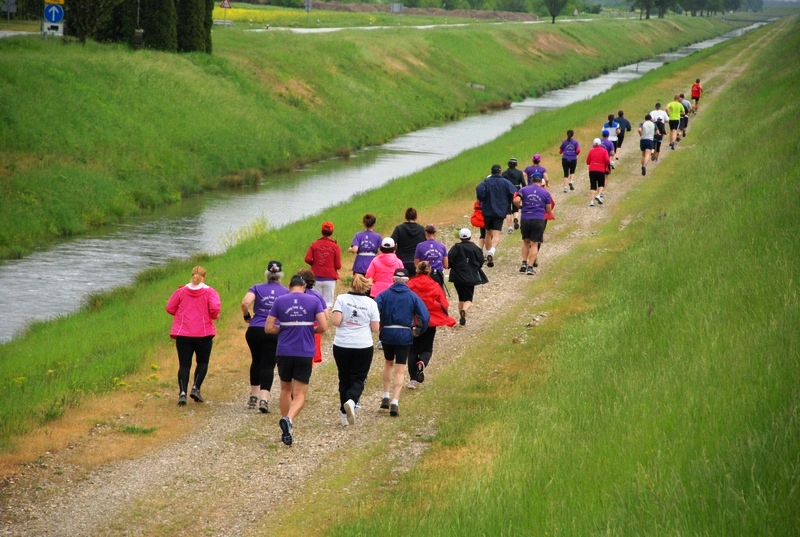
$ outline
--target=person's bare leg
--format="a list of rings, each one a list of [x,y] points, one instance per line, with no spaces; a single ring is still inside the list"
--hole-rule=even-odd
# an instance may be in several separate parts
[[[406,365],[402,365],[394,364],[394,382],[393,399],[398,400],[404,384],[404,377],[405,373]]]
[[[292,397],[289,409],[287,415],[292,423],[295,419],[303,407],[309,385],[295,380],[292,383],[292,392],[291,397]]]
[[[281,416],[288,416],[292,399],[292,382],[287,382],[281,381],[280,403],[279,404],[280,408]]]

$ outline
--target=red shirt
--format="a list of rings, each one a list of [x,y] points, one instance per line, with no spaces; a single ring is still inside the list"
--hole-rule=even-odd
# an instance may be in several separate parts
[[[601,172],[606,173],[610,168],[610,160],[609,155],[605,148],[601,145],[593,147],[587,154],[586,163],[589,167],[589,171]]]
[[[700,97],[702,92],[702,88],[701,84],[697,83],[696,83],[692,85],[691,90],[691,96],[694,98],[698,98]]]
[[[311,270],[317,278],[328,278],[338,280],[339,278],[338,270],[342,268],[340,248],[337,243],[329,237],[324,236],[311,244],[305,256],[305,262],[311,266]]]

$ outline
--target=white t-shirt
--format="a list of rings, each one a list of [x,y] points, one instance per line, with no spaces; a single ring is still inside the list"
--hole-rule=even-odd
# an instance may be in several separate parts
[[[662,109],[656,109],[649,113],[653,122],[656,122],[660,116],[665,126],[669,123],[669,117],[667,113]]]
[[[641,139],[653,141],[656,127],[652,121],[647,120],[640,125],[641,131]]]
[[[337,327],[334,339],[334,345],[345,348],[363,349],[373,345],[372,333],[370,326],[371,322],[381,320],[375,300],[368,296],[347,293],[337,296],[333,307],[332,312],[341,312],[343,317],[341,324]]]

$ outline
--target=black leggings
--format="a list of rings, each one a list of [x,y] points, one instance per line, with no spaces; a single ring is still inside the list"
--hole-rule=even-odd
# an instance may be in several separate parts
[[[178,378],[180,393],[188,393],[188,385],[193,356],[196,355],[196,360],[197,364],[194,375],[193,386],[199,390],[207,373],[210,356],[212,348],[213,336],[199,337],[176,336],[176,346],[179,362]]]
[[[251,365],[249,371],[250,386],[260,386],[261,390],[271,391],[274,379],[274,373],[277,362],[276,356],[277,342],[277,335],[265,333],[264,328],[255,326],[247,328],[245,336],[246,341],[250,349],[251,355]]]
[[[408,365],[409,374],[411,379],[416,379],[417,371],[417,362],[422,361],[427,369],[432,355],[434,340],[436,333],[436,327],[429,326],[426,331],[414,339],[411,350],[409,354]]]
[[[371,366],[374,350],[373,346],[361,349],[341,347],[333,344],[333,356],[337,366],[339,381],[340,411],[344,413],[343,403],[351,399],[356,403],[358,403],[365,387],[365,382]]]

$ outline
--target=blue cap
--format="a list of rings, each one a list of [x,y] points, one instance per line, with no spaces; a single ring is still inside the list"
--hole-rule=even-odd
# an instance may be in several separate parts
[[[609,130],[603,130],[602,132],[602,136],[604,137],[608,137],[610,134]]]

